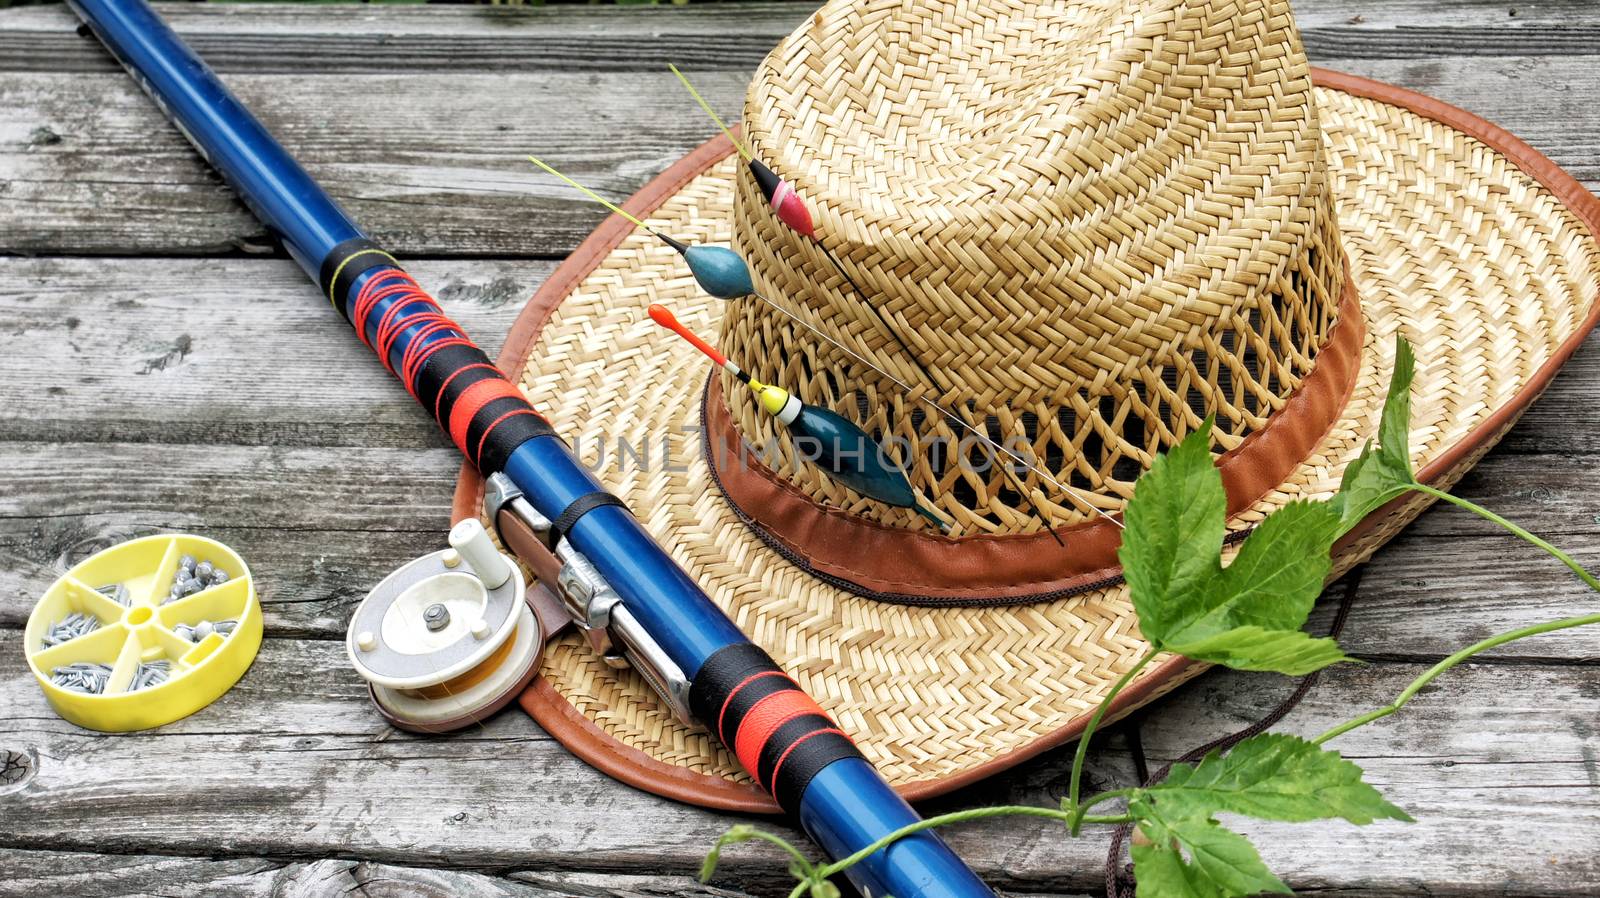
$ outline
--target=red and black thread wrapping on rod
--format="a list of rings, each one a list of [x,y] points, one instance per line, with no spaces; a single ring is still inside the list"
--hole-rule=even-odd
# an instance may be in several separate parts
[[[501,470],[514,449],[531,438],[553,434],[553,430],[487,356],[392,257],[368,239],[360,238],[336,245],[321,266],[322,287],[336,309],[346,316],[361,338],[419,402],[428,409],[461,452],[486,476]],[[352,302],[340,302],[369,273]],[[405,347],[396,359],[396,346]]]
[[[838,759],[863,757],[854,744],[813,700],[759,647],[749,642],[727,646],[710,655],[693,679],[690,694],[691,711],[735,754],[741,764],[788,814],[796,813],[807,784],[821,770]]]

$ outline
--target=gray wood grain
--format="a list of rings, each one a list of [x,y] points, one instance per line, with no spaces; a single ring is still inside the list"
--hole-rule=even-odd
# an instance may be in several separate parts
[[[606,873],[567,873],[556,871],[514,871],[491,873],[410,867],[346,859],[295,861],[260,858],[211,858],[0,849],[0,898],[37,898],[42,895],[69,895],[80,898],[186,898],[225,895],[231,898],[344,898],[353,894],[369,898],[671,898],[747,898],[748,892],[704,885],[689,877]]]
[[[803,23],[815,4],[800,2],[742,2],[699,6],[663,16],[660,11],[605,5],[583,8],[497,7],[384,9],[380,15],[356,5],[307,12],[291,4],[212,7],[179,3],[155,3],[173,27],[215,68],[223,72],[293,73],[390,70],[427,71],[637,71],[662,69],[669,62],[689,70],[752,69],[782,37]],[[110,72],[116,67],[95,42],[77,34],[77,20],[62,7],[0,10],[0,70]]]
[[[444,869],[411,867],[348,859],[299,861],[259,858],[218,859],[156,855],[111,855],[91,853],[0,849],[0,867],[8,876],[0,880],[0,898],[37,898],[42,895],[70,895],[74,898],[208,898],[225,894],[229,898],[400,898],[750,898],[750,891],[702,884],[692,877],[666,875],[501,870],[489,873]],[[1086,898],[1078,896],[1029,892],[1025,898]],[[1005,895],[1024,898],[1024,893],[1008,890]]]
[[[715,131],[657,60],[638,71],[575,72],[561,59],[538,73],[500,66],[438,75],[396,72],[387,54],[308,53],[304,47],[284,47],[293,69],[272,75],[247,66],[226,80],[338,199],[383,242],[406,254],[519,256],[563,256],[597,224],[603,213],[529,167],[523,157],[530,150],[613,196],[628,194]],[[113,72],[30,72],[15,61],[0,86],[0,231],[6,251],[45,254],[224,253],[267,250],[265,234],[127,78]],[[1388,35],[1400,56],[1366,46],[1318,45],[1307,32],[1313,61],[1423,90],[1491,118],[1527,139],[1591,184],[1600,179],[1600,87],[1591,76],[1595,61],[1567,50],[1547,54],[1573,28],[1577,43],[1590,44],[1582,29],[1600,29],[1600,8],[1578,1],[1533,7],[1544,30],[1523,39],[1520,24],[1499,32],[1485,25],[1491,4],[1456,0],[1431,17],[1421,10],[1442,7],[1414,1],[1373,5],[1374,24],[1345,27]],[[26,8],[0,14],[0,36],[34,47],[44,20],[58,31],[71,25],[63,10]],[[696,74],[703,92],[725,114],[736,111],[754,62]],[[695,21],[696,10],[680,21],[614,9],[589,25],[529,26],[530,33],[604,30],[622,22]],[[788,3],[752,12],[754,25],[729,25],[731,35],[770,27],[769,44],[796,15]],[[306,23],[286,33],[349,35],[344,17],[368,14],[342,10],[297,18]],[[255,6],[215,13],[174,9],[217,27],[246,28]],[[1476,53],[1456,35],[1428,37],[1427,24],[1455,21],[1493,53]],[[1309,17],[1322,23],[1364,15],[1346,5],[1318,0]],[[367,60],[360,70],[318,74],[312,62],[326,55]],[[501,11],[484,16],[484,42],[503,41]],[[420,10],[406,33],[425,32],[445,10]],[[695,43],[667,29],[664,39],[677,47]],[[0,52],[0,70],[26,54]],[[456,60],[476,54],[453,47],[441,52]],[[283,35],[282,10],[265,14]],[[218,43],[248,47],[252,41],[223,36]],[[64,51],[42,55],[66,60],[80,55]],[[465,23],[478,13],[458,14],[453,21]]]
[[[671,62],[694,70],[754,68],[778,40],[804,22],[815,2],[742,3],[698,6],[665,16],[656,11],[601,6],[587,9],[481,8],[468,11],[417,8],[384,11],[381,16],[357,7],[306,12],[295,8],[213,7],[171,3],[157,4],[174,27],[215,67],[224,72],[372,71],[378,60],[414,71],[649,71]],[[1512,3],[1477,0],[1299,0],[1294,4],[1308,52],[1326,57],[1425,58],[1441,55],[1580,55],[1594,53],[1600,27],[1588,0],[1538,0]],[[114,71],[114,64],[90,41],[76,34],[76,20],[59,8],[27,7],[0,12],[0,68],[16,71]]]
[[[575,759],[515,711],[453,738],[421,738],[390,731],[366,704],[362,688],[334,643],[270,638],[243,681],[213,707],[159,730],[119,737],[86,733],[53,717],[24,670],[12,636],[0,649],[0,748],[27,754],[34,770],[0,797],[0,846],[128,855],[164,853],[302,858],[331,850],[379,862],[432,867],[586,872],[643,871],[678,877],[692,876],[707,845],[731,822],[730,817],[661,800],[617,784]],[[1419,818],[1418,824],[1288,826],[1240,822],[1290,884],[1397,894],[1471,895],[1494,883],[1517,883],[1519,893],[1584,895],[1600,887],[1600,865],[1591,851],[1600,826],[1592,702],[1600,686],[1600,669],[1573,666],[1475,665],[1445,678],[1398,718],[1349,734],[1338,743],[1388,795]],[[1033,820],[1001,820],[949,832],[955,848],[996,884],[1024,891],[1073,891],[1097,887],[1105,833],[1074,841]],[[1259,714],[1284,695],[1286,680],[1222,672],[1162,700],[1144,719],[1144,749],[1156,764]],[[1286,726],[1309,735],[1398,691],[1422,667],[1388,663],[1335,670]],[[1063,791],[1071,756],[1058,752],[929,807],[930,811],[994,802],[1054,803]],[[781,865],[763,848],[729,851],[722,885],[767,892],[783,880]],[[1114,736],[1096,754],[1089,778],[1093,789],[1127,783],[1130,767],[1124,740]]]
[[[442,547],[458,456],[452,448],[416,450],[62,443],[6,446],[0,477],[0,626],[21,626],[36,599],[68,566],[107,546],[139,535],[176,530],[203,533],[233,545],[249,561],[260,585],[270,634],[340,639],[350,613],[371,586],[406,559]],[[1435,508],[1370,562],[1344,641],[1351,650],[1368,657],[1437,658],[1495,632],[1592,610],[1593,595],[1556,562],[1454,508]],[[1530,496],[1554,483],[1566,494],[1589,497],[1592,462],[1569,462],[1553,457],[1490,457],[1463,491],[1551,536],[1592,568],[1600,567],[1600,543],[1592,528],[1563,530],[1559,516],[1523,511],[1542,504]],[[1600,657],[1600,627],[1560,632],[1496,650],[1505,659],[1588,662]],[[1472,491],[1477,480],[1518,483],[1522,501],[1499,501]],[[92,465],[62,470],[62,458],[92,458]]]
[[[0,259],[0,433],[8,440],[33,442],[222,443],[281,446],[444,447],[449,442],[294,264],[286,259]],[[497,355],[510,326],[554,263],[466,261],[408,263],[408,268],[491,356]]]
[[[670,74],[562,73],[534,75],[462,74],[427,79],[411,74],[317,75],[235,75],[225,80],[328,191],[383,244],[408,255],[564,256],[604,217],[604,211],[533,167],[525,157],[532,151],[600,192],[625,197],[715,131]],[[0,235],[9,252],[55,254],[70,249],[102,254],[144,253],[204,254],[272,251],[264,230],[126,75],[73,75],[21,73],[0,77]],[[701,90],[720,107],[733,108],[748,76],[720,71],[699,79]]]
[[[285,259],[178,259],[0,258],[0,437],[14,441],[185,443],[216,441],[252,445],[397,447],[447,445],[442,435],[319,297],[297,266]],[[507,330],[553,266],[552,262],[471,260],[406,263],[419,280],[491,355],[497,354]],[[1600,454],[1600,429],[1574,424],[1593,418],[1600,375],[1600,349],[1586,346],[1501,444],[1500,453],[1567,455]],[[1595,524],[1578,503],[1580,489],[1549,484],[1541,510],[1566,510],[1561,527]],[[323,388],[337,383],[340,403],[330,406]]]

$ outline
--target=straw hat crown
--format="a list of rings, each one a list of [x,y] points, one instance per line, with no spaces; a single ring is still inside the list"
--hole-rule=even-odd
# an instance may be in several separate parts
[[[1226,451],[1266,424],[1308,374],[1339,311],[1346,275],[1309,72],[1286,0],[1068,0],[1064,2],[840,2],[830,3],[774,50],[755,77],[744,109],[744,134],[754,156],[792,184],[817,219],[817,242],[785,227],[750,177],[740,178],[735,201],[735,246],[750,262],[757,290],[1036,463],[1107,511],[1116,511],[1150,460],[1214,413],[1216,450]],[[1011,475],[990,464],[962,430],[860,362],[830,347],[763,303],[751,301],[724,316],[721,345],[762,379],[787,386],[804,401],[847,411],[895,446],[917,490],[963,534],[1040,530],[1021,486],[1053,527],[1086,520],[1092,513],[1030,471]],[[860,500],[801,461],[775,463],[776,473],[815,500],[894,527],[923,528],[915,514]],[[745,392],[726,389],[733,422],[750,441],[765,444],[774,431]]]

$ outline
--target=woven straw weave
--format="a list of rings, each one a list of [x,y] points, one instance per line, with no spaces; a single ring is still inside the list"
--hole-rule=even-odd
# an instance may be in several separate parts
[[[1215,413],[1217,449],[1230,449],[1280,407],[1309,371],[1342,295],[1343,259],[1308,70],[1287,0],[1102,0],[909,2],[832,2],[773,51],[753,81],[743,117],[750,148],[810,202],[820,237],[861,289],[858,294],[817,245],[779,222],[750,178],[738,180],[734,237],[764,296],[827,329],[906,383],[927,389],[945,408],[956,408],[1107,510],[1117,511],[1152,458]],[[967,434],[842,353],[821,351],[783,315],[753,302],[722,321],[722,346],[760,379],[785,385],[807,402],[855,412],[879,437],[894,436],[915,486],[957,526],[954,535],[1041,529],[1013,480],[968,439],[967,466],[935,445],[955,446]],[[931,527],[911,512],[864,501],[802,461],[788,449],[779,473],[818,500],[897,527]],[[1084,520],[1094,513],[1030,471],[1026,486],[1052,527]],[[739,428],[756,444],[766,446],[777,425],[729,381]]]
[[[644,312],[650,302],[666,303],[692,329],[713,334],[727,313],[749,311],[700,294],[676,254],[643,233],[634,233],[579,285],[547,322],[521,373],[521,384],[592,462],[603,439],[612,447],[597,472],[744,631],[781,661],[895,783],[926,781],[972,769],[1057,730],[1096,705],[1112,682],[1145,650],[1124,590],[1108,589],[1065,600],[1010,608],[931,608],[882,604],[832,589],[781,560],[740,523],[717,492],[694,444],[678,428],[695,426],[707,365],[694,348],[660,336]],[[1247,527],[1293,498],[1329,496],[1349,460],[1375,432],[1397,331],[1414,343],[1419,359],[1411,438],[1419,467],[1440,456],[1520,391],[1592,309],[1600,279],[1600,256],[1593,234],[1550,193],[1486,145],[1407,109],[1334,91],[1315,90],[1335,207],[1369,335],[1349,407],[1292,477],[1229,525]],[[703,730],[678,723],[634,673],[609,668],[570,634],[550,645],[541,673],[557,692],[620,744],[685,769],[742,780],[735,763]],[[687,241],[726,242],[732,235],[736,163],[729,158],[692,182],[649,217],[650,223]],[[1342,567],[1369,553],[1422,505],[1416,502],[1338,559]],[[646,470],[615,455],[616,439],[657,447]],[[785,347],[834,362],[809,342]],[[673,436],[672,465],[661,463],[663,435]],[[621,383],[638,385],[633,395],[615,389]]]

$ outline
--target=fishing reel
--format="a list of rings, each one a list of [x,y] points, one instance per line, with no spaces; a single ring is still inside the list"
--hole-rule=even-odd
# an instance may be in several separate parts
[[[527,584],[517,563],[497,550],[482,525],[474,518],[457,523],[448,536],[450,548],[422,556],[394,571],[370,592],[353,614],[347,634],[347,652],[358,674],[368,682],[371,697],[382,715],[396,727],[416,732],[442,733],[478,723],[505,706],[526,688],[537,672],[545,636],[530,593],[547,593],[541,583]]]

